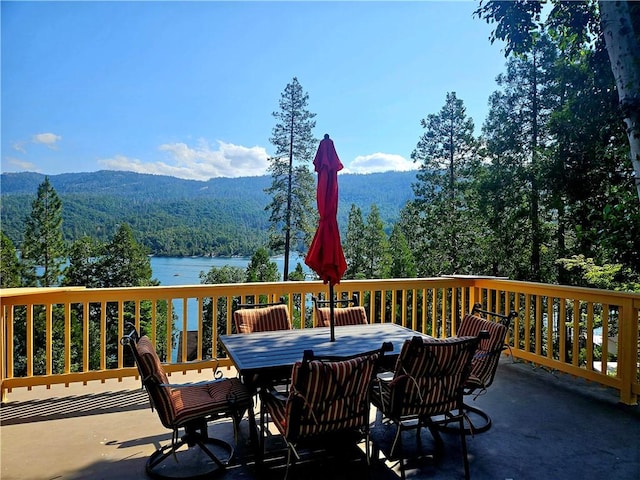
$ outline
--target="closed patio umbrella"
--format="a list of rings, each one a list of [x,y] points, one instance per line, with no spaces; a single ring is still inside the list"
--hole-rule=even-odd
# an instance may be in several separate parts
[[[342,248],[337,220],[338,194],[337,172],[343,168],[332,141],[326,133],[318,148],[314,161],[315,170],[318,174],[317,195],[317,205],[320,219],[317,230],[305,259],[305,263],[318,274],[323,281],[329,284],[330,316],[330,323],[331,341],[335,341],[333,288],[335,284],[339,283],[347,267]]]

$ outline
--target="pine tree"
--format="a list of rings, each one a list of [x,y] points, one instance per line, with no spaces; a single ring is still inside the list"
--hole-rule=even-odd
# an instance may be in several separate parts
[[[273,129],[270,141],[275,147],[274,155],[270,159],[269,170],[272,176],[272,185],[265,191],[273,198],[265,210],[270,211],[270,247],[276,251],[284,251],[284,280],[288,281],[289,265],[289,255],[292,248],[304,252],[310,243],[315,218],[313,214],[314,184],[314,178],[307,164],[312,161],[317,142],[312,133],[315,123],[313,119],[316,115],[307,110],[308,94],[304,92],[296,77],[286,87],[279,102],[280,110],[273,113],[277,123]]]
[[[390,278],[412,278],[416,277],[417,271],[415,261],[412,253],[410,249],[406,237],[397,223],[393,228],[389,239],[391,259]]]
[[[367,217],[367,221],[364,232],[364,240],[365,248],[364,252],[365,268],[365,278],[388,278],[390,273],[390,267],[391,261],[388,238],[384,230],[384,225],[381,219],[378,207],[374,203]]]
[[[448,273],[471,273],[467,262],[476,256],[474,225],[475,217],[472,213],[470,186],[476,160],[476,143],[473,133],[474,126],[471,118],[467,116],[463,101],[453,92],[447,94],[445,104],[439,113],[429,115],[420,122],[425,130],[411,156],[414,161],[421,163],[416,183],[413,185],[415,197],[415,208],[409,210],[420,216],[419,221],[422,225],[420,229],[425,235],[411,241],[418,248],[413,254],[430,264],[430,270],[422,273],[429,275],[436,275]]]
[[[490,203],[484,203],[481,213],[486,216],[495,236],[500,237],[497,250],[488,246],[487,250],[495,255],[493,261],[494,274],[523,278],[533,281],[555,281],[552,260],[556,252],[548,248],[552,225],[563,225],[563,211],[557,209],[558,203],[549,208],[551,184],[545,174],[549,169],[552,152],[550,147],[557,141],[551,138],[548,126],[552,112],[558,108],[559,98],[553,76],[557,53],[547,36],[535,37],[531,52],[513,58],[508,61],[506,73],[498,76],[497,82],[501,89],[492,95],[490,101],[491,109],[483,128],[490,165],[483,189]],[[527,268],[517,265],[522,255],[514,255],[516,245],[521,252],[526,251],[529,257]],[[508,241],[503,237],[516,226],[520,238]],[[563,168],[558,168],[551,177],[566,173]],[[499,265],[509,259],[509,265]]]
[[[102,251],[104,247],[101,243],[90,237],[82,237],[71,245],[69,252],[69,263],[64,273],[63,285],[82,286],[89,288],[98,288],[106,284],[100,277],[100,265],[102,261]]]
[[[158,283],[152,279],[152,271],[147,249],[136,241],[131,227],[127,224],[122,224],[117,231],[112,239],[104,248],[103,258],[98,267],[98,275],[102,280],[102,287],[152,286]]]
[[[260,248],[253,255],[246,271],[246,282],[276,282],[280,280],[280,276],[278,270],[278,265],[270,260],[267,250],[264,248]]]
[[[62,266],[66,259],[66,251],[62,229],[62,203],[54,188],[50,185],[49,178],[45,177],[44,181],[38,186],[37,197],[32,203],[32,211],[26,220],[24,238],[21,255],[25,277],[24,281],[25,285],[46,287],[58,285],[62,270]],[[39,266],[42,273],[37,272]]]
[[[350,279],[365,278],[364,274],[365,270],[365,227],[361,209],[353,203],[349,212],[346,239],[344,245],[344,252],[347,263],[347,269],[344,275],[344,279]]]

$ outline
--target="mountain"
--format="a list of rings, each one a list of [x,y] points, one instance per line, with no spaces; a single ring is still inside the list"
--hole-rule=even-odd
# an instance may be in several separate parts
[[[72,241],[86,235],[103,241],[109,240],[119,225],[124,222],[129,223],[138,236],[138,241],[149,247],[152,253],[160,255],[244,255],[253,253],[257,247],[267,243],[268,213],[264,209],[270,200],[263,190],[271,184],[271,176],[227,178],[216,178],[205,181],[186,180],[173,177],[117,171],[100,171],[87,173],[69,173],[48,176],[51,184],[61,198],[63,205],[63,231],[66,240]],[[386,228],[390,230],[404,204],[413,196],[411,185],[416,181],[414,172],[390,172],[361,175],[349,174],[339,175],[340,203],[338,218],[341,229],[345,231],[350,208],[353,203],[362,209],[365,218],[372,204],[377,205]],[[45,175],[28,172],[16,173],[4,173],[0,176],[2,230],[17,246],[21,245],[25,218],[29,213],[39,185],[44,181]]]

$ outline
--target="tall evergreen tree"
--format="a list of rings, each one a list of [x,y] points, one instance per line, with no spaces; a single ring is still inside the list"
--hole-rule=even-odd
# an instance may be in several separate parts
[[[537,36],[532,40],[534,44],[528,53],[515,56],[508,61],[506,73],[498,76],[497,80],[500,90],[491,95],[490,104],[491,108],[483,129],[487,171],[479,186],[481,207],[480,212],[489,224],[492,234],[486,250],[491,258],[491,273],[536,281],[555,281],[553,261],[556,251],[549,248],[553,231],[558,225],[558,209],[552,211],[549,178],[547,173],[552,162],[552,147],[554,143],[548,127],[549,118],[560,102],[560,94],[555,77],[557,51],[547,36]],[[517,226],[518,237],[505,244],[505,232],[514,232],[513,226]],[[529,256],[528,265],[518,264],[526,250]],[[504,263],[507,258],[512,259],[509,264]]]
[[[487,230],[484,236],[484,254],[486,261],[485,272],[490,275],[503,276],[519,280],[528,279],[530,251],[529,229],[529,189],[521,157],[520,143],[513,143],[518,134],[518,126],[509,120],[514,111],[511,98],[503,92],[495,91],[489,99],[490,108],[483,127],[483,144],[482,155],[485,160],[485,166],[479,169],[474,183],[477,190],[482,193],[478,197],[479,213],[486,222]]]
[[[88,288],[99,288],[106,284],[106,279],[101,278],[101,274],[105,271],[99,267],[103,260],[102,256],[104,245],[90,237],[82,237],[71,245],[69,252],[69,263],[64,272],[63,285],[84,286]]]
[[[286,86],[279,103],[280,110],[273,113],[277,123],[273,129],[270,141],[275,147],[274,155],[270,159],[269,170],[272,176],[272,185],[265,191],[273,198],[265,210],[270,211],[270,247],[276,251],[284,251],[284,281],[288,281],[289,265],[289,255],[292,248],[304,251],[310,243],[315,217],[313,218],[314,178],[307,164],[312,161],[317,141],[314,137],[312,131],[315,126],[314,114],[307,109],[308,97],[295,76],[291,83]]]
[[[410,249],[406,238],[399,224],[395,224],[392,230],[389,240],[391,258],[390,275],[391,278],[412,278],[416,277],[417,271],[415,261],[412,253]]]
[[[386,234],[384,230],[384,225],[380,217],[380,213],[377,206],[373,204],[368,215],[364,231],[364,272],[365,278],[388,278],[390,273],[391,258],[389,248],[389,242]]]
[[[147,250],[136,241],[131,227],[127,224],[122,224],[109,242],[104,244],[87,237],[82,238],[74,243],[70,249],[69,264],[65,271],[63,284],[96,288],[146,286],[158,285],[157,280],[152,279],[152,272]],[[105,334],[107,341],[107,352],[100,352],[100,325],[103,305],[99,304],[90,304],[87,312],[80,306],[72,310],[74,330],[72,333],[73,343],[82,345],[82,325],[85,321],[89,322],[90,339],[87,343],[90,350],[90,368],[98,368],[100,361],[100,355],[106,355],[108,367],[117,365],[118,324],[120,315],[117,303],[107,302],[106,307],[107,330]],[[152,308],[156,309],[156,344],[163,359],[167,342],[168,308],[167,302],[142,301],[137,312],[134,303],[126,302],[122,313],[125,323],[134,321],[139,315],[142,332],[149,334],[151,328]],[[72,358],[75,368],[81,367],[82,357],[80,351],[74,351]],[[128,358],[124,361],[130,366],[132,360]]]
[[[526,0],[501,1],[495,0],[482,0],[474,14],[496,25],[491,37],[492,42],[499,38],[506,42],[505,54],[529,52],[535,45],[535,39],[546,27],[566,46],[579,55],[586,49],[599,48],[598,45],[606,45],[610,68],[615,80],[620,105],[619,116],[625,123],[630,157],[629,184],[635,188],[635,194],[640,198],[640,64],[640,2],[628,1],[590,0],[582,2],[567,2],[563,0],[552,0],[553,7],[546,20],[542,20],[542,2]]]
[[[409,241],[419,249],[413,253],[418,258],[425,259],[431,269],[424,274],[435,275],[447,273],[471,273],[468,262],[477,257],[475,225],[478,219],[473,213],[470,190],[472,176],[476,160],[476,141],[473,135],[474,124],[471,118],[467,116],[463,101],[457,98],[455,92],[447,93],[445,104],[439,113],[429,115],[420,122],[425,130],[411,156],[414,161],[420,164],[417,181],[413,186],[416,206],[411,211],[420,216],[421,230],[425,236]]]
[[[365,251],[366,247],[365,242],[365,226],[361,209],[353,203],[349,212],[345,243],[344,244],[344,252],[347,265],[347,269],[344,275],[344,279],[350,279],[365,278]]]
[[[103,287],[117,287],[157,285],[157,281],[152,279],[152,271],[147,249],[135,240],[132,228],[127,224],[122,224],[117,231],[110,242],[105,245],[103,259],[99,266],[99,274],[102,279]]]
[[[62,203],[57,193],[46,176],[44,181],[38,186],[37,197],[32,203],[32,210],[25,223],[25,231],[21,254],[25,276],[25,284],[31,286],[39,286],[46,287],[58,285],[62,271],[62,266],[66,259],[66,252],[62,230]],[[38,266],[42,273],[37,273]]]

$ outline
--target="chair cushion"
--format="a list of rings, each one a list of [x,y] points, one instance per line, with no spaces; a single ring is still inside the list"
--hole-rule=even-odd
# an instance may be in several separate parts
[[[194,384],[174,385],[170,384],[155,349],[147,336],[143,336],[138,341],[136,347],[141,364],[141,370],[144,376],[143,382],[152,399],[153,405],[156,409],[163,425],[168,428],[178,428],[191,421],[214,415],[234,411],[241,412],[251,405],[252,397],[245,385],[237,378],[225,379]]]
[[[138,354],[142,363],[141,367],[146,377],[150,376],[160,384],[169,382],[163,368],[160,360],[153,345],[148,336],[144,335],[139,339],[136,346]]]
[[[292,326],[289,316],[288,308],[286,304],[257,308],[243,309],[234,311],[234,317],[237,333],[248,333],[264,331],[291,330]]]
[[[374,398],[374,403],[392,416],[418,416],[429,417],[451,411],[457,406],[459,388],[469,375],[469,363],[474,351],[469,344],[475,345],[476,337],[451,337],[443,339],[423,338],[422,342],[425,347],[417,350],[410,340],[405,341],[397,361],[393,381],[381,382],[378,400]]]
[[[354,307],[334,308],[334,325],[338,326],[366,324],[368,323],[365,308],[361,306]],[[317,326],[322,327],[326,327],[330,326],[330,308],[326,307],[316,309]]]
[[[379,354],[373,354],[346,360],[331,362],[316,360],[308,362],[297,362],[292,371],[292,387],[283,413],[274,409],[274,421],[278,419],[283,426],[279,427],[286,438],[292,440],[310,436],[351,429],[362,428],[369,423],[369,402],[368,391]]]
[[[188,422],[206,417],[224,414],[233,411],[242,412],[250,406],[252,401],[250,393],[238,378],[227,378],[220,380],[196,384],[169,387],[173,410],[175,426],[181,426]]]
[[[467,314],[463,319],[456,333],[460,336],[477,336],[483,330],[489,331],[489,338],[481,339],[480,343],[477,349],[472,362],[472,370],[466,385],[468,387],[485,388],[492,382],[505,341],[507,332],[507,328],[502,324],[478,317],[479,316]]]

